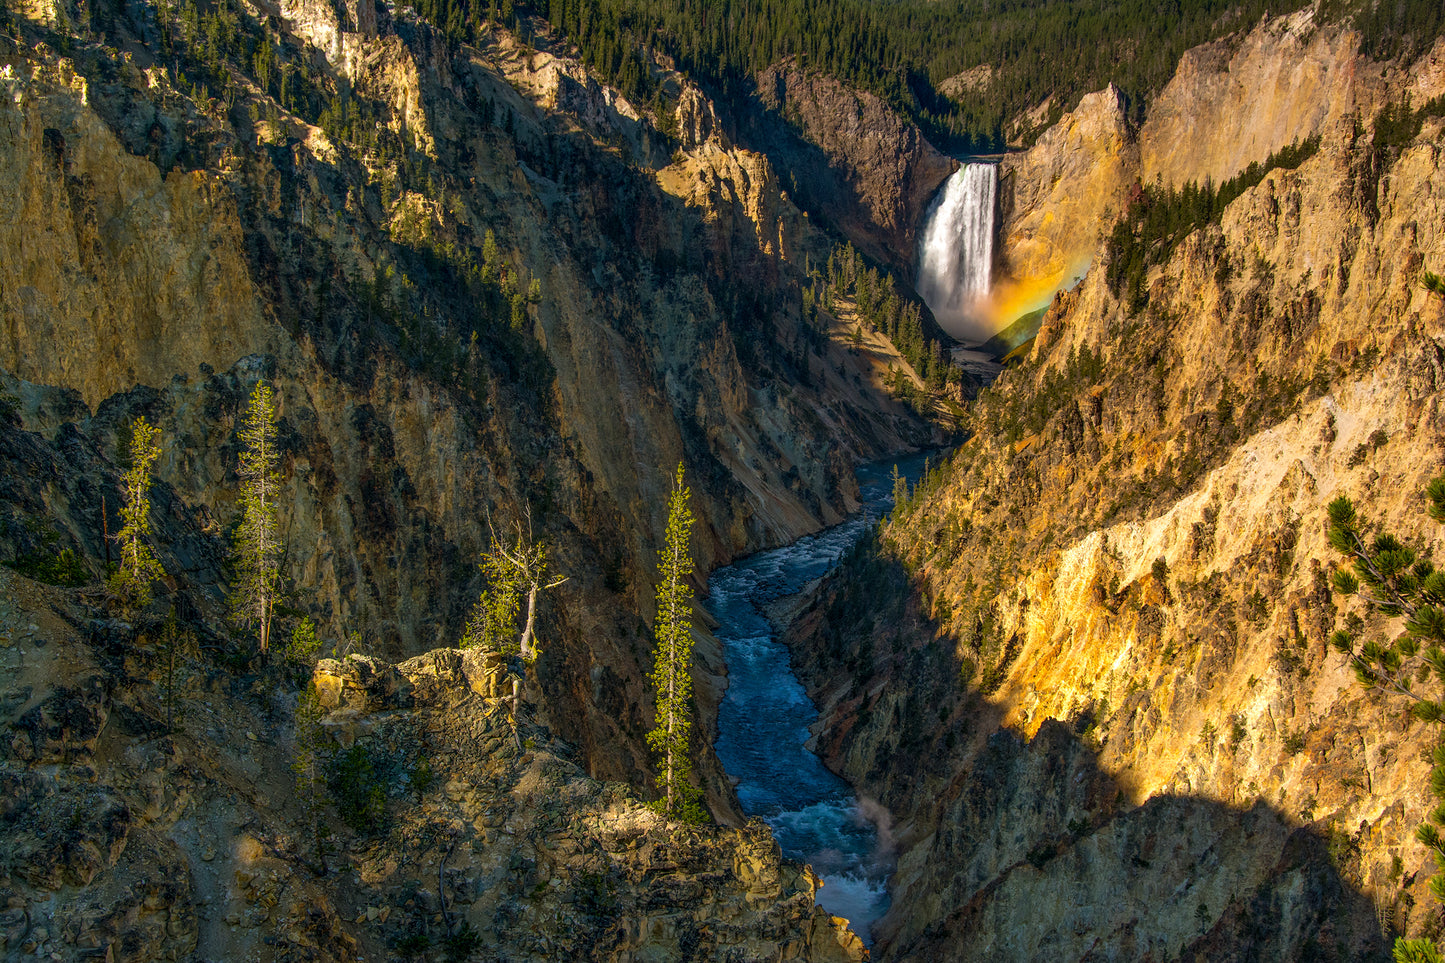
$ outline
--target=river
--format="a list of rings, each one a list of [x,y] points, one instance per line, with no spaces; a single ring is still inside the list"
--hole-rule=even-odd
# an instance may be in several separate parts
[[[856,472],[863,500],[863,510],[842,524],[777,549],[761,552],[714,571],[709,579],[707,608],[716,619],[728,670],[729,685],[719,711],[717,755],[735,783],[744,813],[767,821],[786,856],[809,863],[824,883],[816,899],[830,913],[848,919],[866,944],[872,945],[870,927],[888,908],[887,882],[895,863],[886,813],[878,805],[859,800],[845,781],[828,770],[805,745],[818,713],[792,670],[788,653],[765,614],[769,604],[798,593],[811,581],[827,573],[862,533],[892,506],[891,474],[894,464],[912,483],[922,474],[926,456],[921,454],[865,465]]]

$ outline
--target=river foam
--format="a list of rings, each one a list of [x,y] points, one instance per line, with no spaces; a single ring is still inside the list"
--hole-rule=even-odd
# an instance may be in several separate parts
[[[709,581],[708,609],[717,620],[728,669],[728,689],[720,709],[716,751],[727,772],[737,781],[737,794],[745,813],[766,820],[786,856],[810,863],[823,882],[817,902],[834,915],[848,919],[861,938],[871,946],[870,926],[888,909],[887,881],[895,864],[888,814],[879,804],[856,798],[848,784],[827,769],[805,745],[818,713],[791,668],[789,656],[765,614],[769,604],[800,592],[807,584],[828,572],[863,533],[891,506],[891,471],[894,461],[862,467],[857,474],[865,508],[847,522],[777,549],[758,553],[714,572]],[[915,479],[922,471],[925,456],[918,455],[896,461],[904,475]]]

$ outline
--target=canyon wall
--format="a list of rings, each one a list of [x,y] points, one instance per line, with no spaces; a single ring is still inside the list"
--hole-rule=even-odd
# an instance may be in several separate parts
[[[743,817],[707,742],[726,675],[704,619],[697,634],[698,774],[719,827],[665,821],[632,796],[649,791],[653,583],[672,470],[682,462],[694,495],[697,584],[712,565],[838,521],[856,506],[855,463],[939,440],[940,433],[882,387],[897,351],[853,349],[841,319],[804,306],[805,265],[825,263],[834,245],[787,199],[767,158],[729,142],[710,102],[680,74],[653,63],[671,117],[632,105],[561,48],[489,27],[474,46],[451,44],[408,11],[299,1],[272,8],[237,3],[207,14],[208,40],[137,6],[97,14],[62,2],[16,16],[17,46],[0,72],[0,490],[0,555],[22,573],[86,586],[52,589],[5,570],[0,687],[9,735],[1,748],[7,946],[16,952],[140,960],[249,953],[268,960],[357,958],[458,949],[467,939],[509,958],[739,955],[794,960],[861,959],[858,939],[813,904],[818,881]],[[227,622],[240,426],[249,393],[262,379],[276,389],[285,618],[314,617],[332,662],[317,684],[334,698],[313,718],[283,655],[257,661]],[[539,604],[540,659],[529,669],[517,734],[453,646],[483,585],[476,559],[492,540],[521,530],[545,542],[553,569],[570,577]],[[162,430],[150,515],[165,576],[151,611],[124,613],[99,583],[113,553],[129,427],[141,415]],[[353,826],[342,810],[358,798],[384,822]]]
[[[1077,108],[1043,133],[1031,150],[1006,157],[1000,162],[999,243],[997,259],[1002,279],[1055,286],[1070,279],[1067,272],[1083,269],[1115,218],[1121,213],[1138,164],[1136,141],[1126,122],[1121,93],[1114,87],[1084,97]]]
[[[498,29],[486,47],[452,50],[416,21],[343,15],[331,6],[301,3],[285,7],[278,25],[246,6],[240,29],[271,29],[318,90],[345,89],[354,119],[306,121],[248,79],[222,98],[180,86],[136,44],[122,55],[96,39],[61,56],[44,45],[22,48],[0,80],[0,203],[5,209],[0,275],[0,356],[23,427],[51,437],[73,424],[115,465],[127,419],[143,413],[163,430],[158,476],[223,553],[235,507],[238,412],[259,377],[277,388],[291,604],[317,618],[329,643],[396,657],[454,642],[482,584],[474,562],[493,532],[531,521],[570,582],[543,605],[544,657],[538,673],[554,723],[599,774],[642,781],[651,586],[671,466],[686,463],[700,523],[692,541],[698,569],[841,519],[853,503],[852,464],[935,436],[876,385],[872,366],[801,314],[801,259],[832,247],[782,195],[767,160],[727,142],[708,102],[676,73],[678,127],[693,134],[673,152],[648,118],[562,53],[526,49]],[[62,485],[33,518],[12,507],[4,540],[11,558],[38,551],[47,515],[66,519],[56,538],[99,569],[120,499],[100,465],[91,502],[69,505]],[[160,546],[175,591],[196,591],[219,616],[224,575]],[[122,21],[143,38],[156,27]],[[74,392],[65,402],[42,385]]]
[[[1442,470],[1445,302],[1420,284],[1421,271],[1445,268],[1441,118],[1427,117],[1414,140],[1394,148],[1369,133],[1370,105],[1437,97],[1438,48],[1415,65],[1387,66],[1354,59],[1310,97],[1335,106],[1307,124],[1322,146],[1296,170],[1273,170],[1148,272],[1142,307],[1118,300],[1105,281],[1102,248],[1079,290],[1056,297],[1025,363],[1007,372],[971,413],[975,435],[896,515],[876,553],[857,556],[791,628],[799,664],[825,714],[815,739],[828,760],[892,812],[901,854],[881,959],[1316,958],[1386,958],[1395,933],[1438,935],[1438,913],[1424,882],[1435,869],[1413,832],[1431,808],[1428,753],[1438,733],[1410,715],[1406,700],[1362,689],[1327,639],[1344,613],[1358,610],[1372,630],[1392,636],[1400,625],[1334,596],[1329,574],[1343,562],[1326,541],[1326,504],[1348,494],[1369,520],[1439,553],[1442,536],[1424,514],[1424,484]],[[1234,55],[1233,68],[1274,50],[1276,77],[1317,76],[1316,60],[1347,41],[1332,28],[1301,39],[1299,19],[1262,26]],[[1297,133],[1241,138],[1222,133],[1233,163],[1257,159]],[[1014,206],[1012,223],[1046,223],[1050,213]],[[1199,72],[1207,50],[1191,56],[1180,77]]]
[[[873,94],[855,90],[833,78],[806,70],[794,60],[787,60],[753,77],[753,102],[742,118],[744,141],[765,153],[785,175],[799,203],[849,238],[864,254],[910,277],[914,266],[918,228],[936,191],[959,165],[938,151],[919,130]]]
[[[1187,183],[1219,185],[1280,150],[1318,136],[1339,139],[1354,123],[1371,119],[1386,104],[1408,94],[1416,106],[1434,97],[1445,58],[1440,45],[1411,65],[1378,64],[1358,52],[1359,34],[1346,25],[1320,22],[1312,7],[1286,17],[1267,20],[1250,31],[1187,51],[1170,83],[1150,101],[1146,119],[1137,130],[1127,124],[1121,95],[1113,87],[1086,97],[1026,151],[1001,160],[999,273],[1004,284],[1018,284],[1030,291],[1070,285],[1093,261],[1103,238],[1143,185],[1181,188]]]

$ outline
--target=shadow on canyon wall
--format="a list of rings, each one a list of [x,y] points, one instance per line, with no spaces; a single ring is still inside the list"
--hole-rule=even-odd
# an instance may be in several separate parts
[[[1350,960],[1388,960],[1394,937],[1361,878],[1357,836],[1346,827],[1307,823],[1264,800],[1264,792],[1241,793],[1237,803],[1192,795],[1180,785],[1136,801],[1129,770],[1116,774],[1102,770],[1092,707],[1069,720],[1045,720],[1031,739],[1002,726],[1006,708],[979,691],[980,680],[919,608],[907,570],[865,542],[814,601],[799,614],[788,631],[796,668],[824,715],[818,748],[830,766],[891,812],[900,853],[890,913],[875,929],[880,960]]]

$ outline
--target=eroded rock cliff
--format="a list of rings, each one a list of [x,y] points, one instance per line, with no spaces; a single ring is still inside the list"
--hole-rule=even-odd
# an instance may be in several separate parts
[[[217,663],[215,640],[195,636],[185,622],[174,637],[158,619],[130,623],[94,617],[97,594],[45,587],[0,569],[0,666],[8,740],[0,749],[3,926],[8,958],[129,961],[229,959],[337,961],[486,955],[521,960],[723,957],[841,961],[865,958],[858,938],[813,903],[819,881],[804,867],[781,860],[771,833],[758,822],[730,830],[668,823],[623,786],[590,779],[579,766],[577,750],[524,718],[517,738],[502,707],[481,697],[480,654],[441,648],[396,665],[365,656],[322,661],[315,672],[320,704],[313,713],[295,703],[285,671],[241,676]]]
[[[670,467],[684,461],[698,499],[695,553],[699,568],[840,519],[852,503],[851,463],[930,438],[933,432],[877,386],[873,367],[801,311],[802,261],[832,247],[781,194],[767,159],[729,145],[699,91],[659,65],[687,142],[671,144],[651,117],[596,81],[564,51],[525,47],[497,28],[484,48],[451,46],[413,16],[297,2],[279,14],[240,4],[216,30],[246,54],[229,58],[230,89],[206,89],[217,55],[184,25],[120,14],[58,55],[30,20],[3,79],[0,184],[6,239],[0,259],[0,355],[22,428],[53,442],[72,433],[89,447],[83,483],[56,480],[3,536],[13,556],[34,550],[33,528],[74,547],[92,575],[104,567],[104,531],[118,528],[113,473],[126,420],[141,413],[160,426],[166,447],[156,475],[194,531],[188,547],[159,546],[177,591],[218,604],[224,585],[225,530],[234,516],[237,413],[258,378],[274,383],[281,414],[283,518],[297,606],[318,618],[326,640],[396,657],[454,642],[481,585],[474,561],[491,534],[531,517],[571,580],[541,611],[548,654],[538,668],[549,717],[597,774],[643,781],[651,582]],[[247,72],[265,41],[277,58],[268,77]],[[76,23],[77,10],[44,13],[51,24]]]
[[[1313,7],[1285,17],[1266,20],[1250,31],[1188,51],[1168,85],[1150,103],[1146,120],[1136,131],[1126,122],[1124,105],[1114,88],[1084,97],[1077,108],[1044,133],[1030,150],[1001,160],[999,268],[1003,285],[1019,284],[1032,291],[1070,284],[1095,257],[1100,241],[1142,186],[1182,187],[1187,183],[1218,185],[1282,149],[1318,136],[1338,140],[1353,123],[1371,120],[1386,103],[1400,101],[1407,93],[1416,106],[1440,94],[1445,43],[1410,65],[1379,64],[1358,52],[1360,35],[1345,25],[1321,22]]]
[[[1128,128],[1121,93],[1114,87],[1084,97],[1077,108],[1047,130],[1029,151],[1003,158],[1000,165],[999,234],[1001,279],[1056,286],[1071,279],[1069,271],[1081,272],[1121,210],[1138,164],[1134,133]]]
[[[894,814],[901,855],[880,956],[899,959],[1315,958],[1386,958],[1395,933],[1438,934],[1438,914],[1423,881],[1434,871],[1413,833],[1433,804],[1426,782],[1435,730],[1413,718],[1401,700],[1363,690],[1326,640],[1345,610],[1328,583],[1339,558],[1325,540],[1325,505],[1347,493],[1373,520],[1440,553],[1440,531],[1424,518],[1422,488],[1442,467],[1445,304],[1420,284],[1420,270],[1445,268],[1441,118],[1431,117],[1403,147],[1387,148],[1352,121],[1322,122],[1320,151],[1295,170],[1271,172],[1150,271],[1142,308],[1115,299],[1096,264],[1077,292],[1056,298],[1026,364],[1005,374],[975,411],[976,434],[897,516],[878,554],[861,556],[793,630],[798,660],[826,717],[816,738],[828,758]],[[1354,65],[1322,98],[1357,105],[1362,75],[1374,103],[1399,101],[1433,71],[1434,54],[1411,66]],[[1282,77],[1342,40],[1322,28],[1320,45],[1282,43]],[[1399,627],[1361,611],[1387,633]]]
[[[958,167],[957,162],[936,150],[915,126],[899,116],[874,94],[857,91],[830,77],[806,70],[790,59],[754,77],[755,99],[762,108],[746,120],[745,136],[788,174],[790,187],[804,207],[817,213],[851,239],[867,255],[908,275],[912,272],[918,227],[937,189]]]
[[[1139,175],[1146,184],[1159,180],[1176,188],[1188,181],[1222,183],[1253,162],[1348,119],[1355,111],[1368,118],[1379,105],[1381,66],[1357,55],[1359,35],[1343,25],[1320,25],[1314,9],[1308,7],[1289,17],[1268,20],[1243,37],[1204,45],[1187,52],[1170,82],[1149,107],[1148,116],[1139,133]]]

